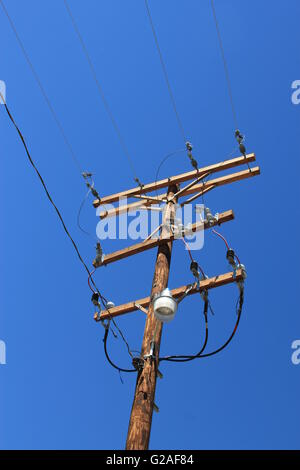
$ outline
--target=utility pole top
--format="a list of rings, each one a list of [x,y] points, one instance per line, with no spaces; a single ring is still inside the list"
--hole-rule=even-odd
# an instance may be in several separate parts
[[[126,446],[126,450],[146,450],[149,445],[153,411],[159,409],[155,403],[155,393],[159,362],[165,360],[181,362],[202,356],[207,340],[207,313],[209,305],[208,294],[210,290],[229,284],[236,283],[240,291],[237,325],[239,320],[243,302],[243,285],[245,277],[245,269],[220,233],[216,232],[214,228],[234,219],[234,212],[230,210],[218,213],[214,216],[208,207],[204,206],[204,219],[179,229],[175,222],[176,208],[183,208],[214,189],[222,186],[254,177],[260,174],[259,166],[250,168],[249,163],[255,162],[255,154],[251,153],[202,168],[143,185],[95,200],[93,204],[98,210],[100,219],[115,217],[136,210],[160,210],[163,214],[163,221],[145,240],[106,255],[99,251],[93,263],[95,269],[157,247],[157,254],[151,291],[149,296],[120,305],[112,306],[101,312],[96,312],[94,317],[97,322],[106,325],[106,340],[110,321],[119,316],[139,310],[146,316],[146,321],[140,356],[132,359],[137,375],[136,386],[129,425]],[[162,303],[169,308],[174,305],[173,315],[178,305],[185,297],[199,292],[204,302],[204,311],[206,330],[206,339],[203,349],[195,356],[181,356],[161,358],[159,356],[163,325],[161,320],[167,317],[158,313],[153,306]],[[201,230],[211,230],[226,242],[227,250],[227,259],[233,271],[208,278],[204,274],[200,275],[198,263],[194,259],[185,238],[187,234],[195,234]],[[182,240],[188,249],[192,261],[190,268],[194,277],[194,282],[174,289],[167,289],[169,276],[173,243],[178,240]],[[213,174],[235,168],[244,164],[248,165],[247,169],[210,179]],[[106,209],[105,205],[120,202],[112,208]],[[167,188],[167,192],[158,194],[162,188]],[[134,201],[122,203],[124,198]],[[230,342],[236,330],[237,324],[229,341]],[[155,299],[162,299],[158,303]]]

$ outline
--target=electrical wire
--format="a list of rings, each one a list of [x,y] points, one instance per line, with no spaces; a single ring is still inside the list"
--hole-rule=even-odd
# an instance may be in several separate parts
[[[188,243],[183,236],[181,239],[184,243],[188,251],[190,258],[192,262],[196,262],[195,261],[191,253],[191,250]],[[203,277],[204,278],[205,278],[205,274],[201,266],[197,263]]]
[[[91,272],[82,257],[80,253],[77,245],[71,235],[69,231],[59,210],[55,204],[39,171],[36,166],[31,156],[24,138],[11,113],[9,109],[1,92],[0,91],[0,96],[3,102],[5,109],[19,136],[25,149],[28,158],[31,164],[39,178],[42,185],[49,200],[51,204],[54,208],[62,224],[64,230],[66,234],[70,240],[75,250],[80,261],[88,274],[88,284],[93,293],[97,292],[102,303],[109,313],[109,309],[107,309],[107,300],[101,293],[95,283],[92,277],[95,271],[95,270]],[[130,356],[133,357],[128,343],[124,335],[121,330],[118,326],[114,319],[112,319],[113,324],[118,331],[128,350]],[[91,285],[90,280],[96,290],[95,292]]]
[[[67,137],[63,127],[56,113],[37,73],[22,42],[15,26],[4,4],[3,0],[0,0],[2,8],[10,24],[19,45],[43,96],[61,134],[65,143],[68,148],[73,160],[81,175],[82,175],[81,166],[78,159],[75,154],[74,150]],[[21,132],[15,122],[5,102],[4,98],[1,93],[1,97],[5,106],[6,111],[11,121],[15,127],[20,137],[25,149],[27,155],[31,164],[35,170],[43,186],[47,196],[50,202],[53,206],[63,226],[64,230],[69,238],[75,250],[80,261],[83,265],[89,276],[88,281],[90,286],[90,280],[95,288],[104,307],[107,305],[107,299],[101,294],[92,277],[89,269],[83,259],[76,244],[68,230],[61,214],[50,195],[43,179],[35,165],[30,155],[27,145]],[[120,334],[128,349],[130,350],[129,346],[123,334],[115,322],[113,322]]]
[[[234,104],[232,89],[231,83],[228,66],[226,58],[221,34],[219,24],[216,13],[214,2],[214,0],[211,0],[211,6],[214,20],[218,38],[224,69],[227,85],[230,102],[235,128],[238,129],[237,117],[236,110]]]
[[[73,161],[80,173],[82,173],[81,165],[65,132],[63,127],[47,94],[29,56],[19,35],[16,28],[14,23],[7,10],[4,4],[3,0],[0,0],[1,5],[4,12],[8,20],[23,54],[32,73],[44,98],[49,109],[60,132],[67,147],[69,151]]]
[[[204,343],[200,350],[197,354],[188,356],[178,355],[163,357],[159,358],[159,362],[165,361],[174,362],[186,362],[199,358],[205,349],[207,345],[208,339],[208,314],[207,316],[208,308],[208,299],[206,299],[204,304],[204,308],[205,326],[205,338]]]
[[[85,234],[92,238],[96,238],[97,237],[93,237],[90,232],[88,232],[81,226],[80,219],[82,210],[91,192],[91,188],[90,190],[89,188],[81,203],[77,214],[77,225],[80,230]]]
[[[180,149],[178,150],[177,150],[167,154],[161,161],[157,169],[155,177],[155,184],[154,182],[155,188],[157,184],[157,183],[160,171],[162,166],[167,160],[173,156],[177,155],[177,154],[185,152],[185,149]],[[157,187],[156,190],[156,195],[158,198],[158,192]]]
[[[96,294],[95,290],[93,288],[90,283],[90,280],[94,273],[95,273],[96,269],[95,269],[91,271],[88,277],[88,285],[91,290],[94,294]]]
[[[134,164],[127,147],[123,138],[119,127],[113,114],[106,98],[102,87],[98,79],[96,71],[92,60],[87,48],[86,44],[80,31],[71,9],[67,0],[64,0],[65,7],[70,18],[72,25],[81,45],[82,49],[87,61],[93,78],[105,109],[108,116],[112,124],[124,154],[126,157],[133,175],[135,182],[142,186],[136,172]]]
[[[104,302],[102,299],[102,302],[105,308],[108,315],[108,319],[112,322],[114,326],[117,330],[118,331],[121,338],[126,346],[128,353],[133,360],[133,353],[132,355],[133,350],[130,348],[129,344],[124,335],[122,331],[112,316],[110,316],[109,308],[107,308],[107,301],[105,298]],[[93,279],[92,277],[96,270],[95,268],[89,275],[88,278],[88,285],[94,295],[96,292],[93,288],[90,283],[90,280]],[[117,337],[116,336],[113,330],[112,331],[113,333],[115,337]],[[97,291],[99,295],[99,291],[97,289]],[[111,326],[108,327],[111,329]]]
[[[64,230],[66,234],[70,240],[75,250],[80,261],[84,267],[90,278],[91,277],[91,273],[87,265],[83,259],[76,244],[69,231],[59,210],[53,200],[48,190],[43,178],[40,173],[35,164],[31,156],[24,138],[11,113],[5,101],[3,96],[0,91],[0,95],[3,101],[5,109],[21,140],[26,152],[28,158],[30,163],[34,169],[45,191],[47,197],[51,204],[54,208],[60,220]],[[99,291],[92,279],[93,284],[97,290],[98,293],[102,301],[105,303],[107,302],[106,300]]]
[[[218,38],[219,44],[220,49],[222,57],[224,69],[227,85],[229,97],[230,102],[232,111],[233,119],[235,127],[235,135],[237,139],[237,134],[243,138],[239,142],[241,151],[244,155],[245,159],[246,159],[246,151],[245,146],[241,143],[245,140],[245,136],[241,136],[239,129],[238,128],[238,123],[236,110],[234,104],[232,89],[229,72],[226,57],[219,25],[214,4],[214,0],[211,0],[211,6]],[[246,160],[246,165],[251,173],[251,168],[248,161]]]
[[[109,355],[107,348],[107,341],[109,332],[109,328],[106,328],[105,330],[104,339],[103,337],[104,349],[105,355],[107,359],[111,366],[120,372],[128,373],[132,372],[136,372],[138,371],[134,368],[135,369],[125,369],[118,366],[112,361]]]
[[[204,353],[205,347],[206,349],[208,331],[206,329],[206,338],[204,344],[199,353],[193,356],[192,355],[188,356],[168,356],[159,358],[159,362],[165,361],[174,362],[186,362],[191,360],[203,358],[210,357],[219,353],[222,351],[230,344],[234,337],[238,328],[240,322],[244,301],[244,287],[240,283],[240,293],[237,304],[237,319],[233,330],[230,336],[226,342],[222,346],[217,349],[213,351],[208,353]],[[205,318],[207,322],[207,317],[205,317]]]
[[[230,248],[228,243],[226,239],[222,234],[218,232],[214,229],[212,229],[212,232],[221,238],[224,242],[226,246],[227,250],[231,249]],[[239,265],[241,264],[240,261],[239,257],[235,254],[234,255],[237,260]]]
[[[218,232],[214,229],[212,229],[212,232],[221,238],[224,242],[227,248],[228,251],[230,249],[227,241],[223,235]]]
[[[217,354],[226,348],[230,343],[234,337],[240,322],[242,310],[244,302],[244,289],[242,286],[238,300],[237,315],[237,320],[234,328],[232,333],[226,342],[220,347],[216,350],[213,351],[209,353],[203,354],[201,356],[202,358],[206,357],[210,357]]]
[[[178,112],[175,99],[172,90],[168,76],[167,70],[166,67],[161,50],[156,32],[151,14],[148,2],[149,1],[145,0],[145,4],[149,21],[156,46],[159,56],[163,72],[166,82],[171,101],[173,106],[176,117],[181,134],[185,144],[186,144],[187,141],[183,125]]]
[[[194,260],[191,253],[191,250],[188,243],[186,241],[184,237],[184,235],[181,239],[183,242],[188,252],[189,256],[191,260],[191,262],[194,262]]]

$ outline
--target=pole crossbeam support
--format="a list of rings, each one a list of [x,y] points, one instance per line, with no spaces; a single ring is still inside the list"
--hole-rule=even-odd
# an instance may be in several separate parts
[[[120,305],[103,312],[100,319],[105,320],[119,316],[139,310],[141,306],[144,309],[148,308],[151,302],[150,297],[147,297],[139,300],[129,302],[125,304]],[[200,292],[207,290],[216,288],[232,283],[240,281],[243,279],[243,274],[241,270],[237,270],[235,274],[232,272],[227,273],[203,280],[200,281]],[[189,286],[185,285],[171,291],[173,297],[177,299],[181,297],[186,291]],[[194,283],[192,289],[188,292],[188,296],[199,292],[197,285],[197,283]]]
[[[126,445],[126,450],[139,450],[148,449],[152,422],[153,411],[155,408],[155,395],[157,375],[157,363],[159,355],[163,324],[156,319],[153,309],[153,304],[149,304],[149,309],[146,318],[145,326],[141,350],[141,358],[145,358],[147,354],[150,359],[144,361],[142,369],[138,371],[134,397],[129,424]],[[162,235],[163,243],[158,246],[156,261],[150,297],[152,298],[168,286],[173,241],[168,239],[169,230],[168,225],[174,223],[176,213],[175,209],[175,205],[171,200],[178,191],[178,185],[171,184],[168,189],[168,201],[164,215],[162,230]],[[149,357],[150,350],[155,357]]]
[[[257,167],[252,168],[250,172],[248,169],[221,177],[202,183],[193,185],[193,186],[181,189],[183,192],[179,194],[179,197],[182,197],[190,195],[194,193],[199,193],[200,197],[202,193],[207,192],[217,187],[243,180],[256,176],[260,174],[260,169],[257,165]],[[166,195],[167,194],[163,194],[154,200],[151,197],[147,200],[140,201],[133,203],[125,205],[120,205],[116,208],[105,211],[99,212],[100,219],[116,216],[136,210],[137,210],[143,206],[149,206],[153,204],[158,204],[165,201]]]
[[[97,268],[145,251],[157,247],[157,254],[151,291],[150,296],[102,311],[99,319],[99,311],[93,316],[98,323],[129,313],[139,310],[145,314],[146,321],[140,355],[141,367],[137,368],[137,378],[126,443],[126,450],[144,450],[148,449],[151,430],[153,411],[157,408],[155,404],[155,394],[163,323],[155,316],[153,299],[168,287],[173,242],[178,239],[185,241],[184,237],[202,230],[208,229],[234,219],[234,212],[230,210],[213,216],[208,209],[205,213],[205,219],[184,227],[180,221],[176,219],[176,212],[178,208],[190,204],[198,198],[217,187],[253,177],[260,174],[260,170],[258,166],[250,168],[249,163],[256,161],[255,153],[251,153],[215,164],[130,189],[94,200],[93,206],[100,209],[96,212],[101,219],[116,216],[136,210],[162,210],[164,219],[148,237],[141,242],[106,255],[97,256],[93,263],[93,267]],[[171,290],[172,297],[179,303],[187,296],[202,292],[206,297],[206,291],[233,283],[239,283],[244,280],[245,274],[242,269],[238,269],[234,272],[230,272],[205,279]],[[247,163],[248,169],[229,174],[213,179],[209,179],[212,174],[228,170]],[[157,192],[163,188],[167,188],[167,193],[163,194]],[[107,206],[118,201],[118,207]],[[163,211],[160,204],[165,204]],[[131,203],[127,202],[131,197]],[[234,270],[238,265],[234,264]]]
[[[123,198],[132,198],[133,196],[137,196],[163,188],[168,187],[172,184],[179,184],[186,181],[203,176],[207,173],[211,174],[229,169],[248,163],[255,161],[256,158],[254,152],[245,156],[238,157],[205,167],[200,169],[185,173],[144,185],[143,187],[138,187],[111,195],[103,197],[104,198],[94,200],[93,205],[96,208],[103,204],[109,204],[118,201]]]
[[[157,238],[150,239],[117,251],[104,256],[100,264],[94,260],[93,265],[95,268],[107,265],[111,263],[145,251],[169,242],[183,237],[172,234],[169,234],[168,236]],[[213,222],[209,224],[207,221],[201,222],[197,222],[191,225],[190,229],[185,232],[196,232],[204,229],[208,229],[214,226],[219,225],[234,219],[234,214],[232,210],[230,210],[219,214],[218,218]]]

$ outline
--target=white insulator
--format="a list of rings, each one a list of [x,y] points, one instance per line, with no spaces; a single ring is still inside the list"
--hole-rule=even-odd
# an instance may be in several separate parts
[[[110,301],[108,301],[106,305],[106,308],[109,309],[116,307],[115,306],[114,302]]]

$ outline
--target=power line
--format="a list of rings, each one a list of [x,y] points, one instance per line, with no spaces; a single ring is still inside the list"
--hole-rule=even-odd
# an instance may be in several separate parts
[[[116,369],[120,372],[130,373],[131,372],[136,372],[138,371],[134,368],[135,369],[125,369],[118,366],[112,361],[108,353],[107,346],[107,341],[109,332],[109,328],[106,328],[105,330],[104,339],[103,337],[104,349],[105,355],[108,361],[112,367]]]
[[[230,77],[224,48],[222,38],[218,21],[216,13],[214,4],[214,0],[211,0],[211,5],[216,29],[221,53],[227,85],[230,102],[233,116],[233,119],[235,124],[235,128],[238,129],[237,118],[237,116],[234,104],[232,89]]]
[[[80,173],[82,173],[81,166],[77,157],[70,142],[67,137],[63,127],[46,92],[29,56],[18,33],[14,23],[7,10],[4,4],[3,0],[0,0],[1,5],[4,12],[7,18],[14,33],[18,43],[36,81],[51,113],[59,130],[68,149],[70,153],[74,163],[78,169]]]
[[[173,106],[176,117],[180,131],[182,135],[185,145],[187,141],[183,125],[178,112],[175,99],[172,90],[168,76],[167,70],[159,44],[158,38],[156,32],[151,14],[148,2],[149,1],[145,0],[145,4],[146,8],[154,39],[159,56],[163,72],[166,82],[171,101]]]
[[[23,136],[12,115],[7,105],[3,96],[0,91],[0,95],[4,105],[5,109],[19,136],[25,149],[28,158],[30,163],[34,169],[39,179],[51,204],[54,208],[62,224],[64,230],[66,234],[70,240],[75,250],[80,261],[89,275],[91,276],[90,270],[83,259],[76,244],[69,231],[59,210],[53,200],[44,181],[44,180],[36,166],[31,156],[27,145]],[[92,278],[92,281],[100,296],[103,301],[107,302],[105,298],[101,295],[99,291],[95,285]]]
[[[69,141],[62,125],[54,109],[37,73],[22,42],[15,26],[4,4],[3,0],[0,0],[1,5],[14,33],[25,58],[37,83],[49,109],[56,123],[69,150],[73,160],[80,173],[82,174],[81,166]],[[94,287],[98,293],[103,305],[106,306],[107,300],[100,292],[96,285],[89,269],[82,257],[77,246],[68,229],[59,210],[55,204],[39,171],[33,161],[24,138],[21,132],[13,118],[6,103],[4,98],[1,93],[1,97],[8,115],[10,119],[17,131],[22,142],[30,162],[37,174],[43,186],[47,196],[50,202],[54,208],[63,226],[64,230],[71,242],[76,252],[79,259],[89,276]],[[122,339],[125,343],[127,348],[129,349],[128,344],[122,332],[114,320],[113,323],[118,330]]]
[[[226,342],[220,347],[218,349],[213,351],[209,353],[202,354],[201,356],[202,358],[206,357],[210,357],[217,354],[226,348],[232,340],[238,328],[238,326],[240,322],[242,311],[244,300],[244,289],[242,288],[240,292],[239,298],[238,298],[236,310],[237,310],[237,318],[235,326],[230,336]]]
[[[101,294],[94,281],[92,277],[93,273],[89,269],[87,265],[83,259],[80,253],[77,245],[71,235],[69,231],[59,210],[53,200],[44,181],[31,156],[28,148],[24,138],[11,113],[9,109],[1,92],[0,93],[0,97],[5,107],[5,109],[19,136],[25,149],[28,158],[30,163],[34,169],[40,180],[47,196],[51,204],[54,208],[62,224],[64,230],[66,234],[70,240],[75,250],[80,261],[84,267],[89,276],[87,280],[91,279],[92,283],[98,294],[105,308],[107,304],[107,299]],[[113,318],[112,317],[112,322],[119,333],[128,350],[129,355],[133,357],[128,343],[122,331]],[[109,309],[106,310],[109,312]]]
[[[225,349],[229,345],[233,339],[235,335],[239,325],[241,317],[244,300],[244,289],[242,285],[240,288],[240,292],[236,307],[237,319],[233,330],[230,336],[222,346],[213,351],[208,353],[204,353],[207,344],[208,336],[207,310],[208,304],[205,307],[204,311],[206,328],[205,339],[204,343],[199,353],[195,355],[191,355],[181,356],[178,355],[174,356],[168,356],[159,358],[159,362],[165,361],[172,362],[187,362],[195,359],[199,359],[203,358],[210,357],[219,353]]]
[[[104,93],[103,89],[98,79],[96,71],[92,60],[78,26],[67,0],[64,0],[64,3],[69,16],[82,48],[84,54],[86,58],[98,91],[106,111],[110,119],[120,144],[124,154],[127,159],[136,183],[142,186],[140,181],[137,176],[134,164],[124,140],[120,131],[120,129],[113,115],[107,100]]]

